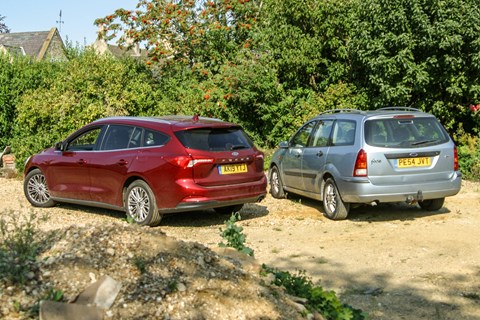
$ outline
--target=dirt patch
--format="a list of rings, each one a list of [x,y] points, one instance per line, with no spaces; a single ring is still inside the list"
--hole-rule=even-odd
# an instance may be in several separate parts
[[[417,207],[400,204],[355,208],[346,221],[330,221],[322,216],[321,203],[298,197],[278,201],[268,196],[262,203],[246,205],[241,212],[243,231],[247,236],[247,246],[254,249],[257,262],[292,272],[303,270],[325,289],[333,290],[340,296],[342,301],[367,312],[371,319],[480,319],[480,249],[478,235],[480,228],[480,183],[465,182],[458,196],[447,198],[444,209],[434,213],[422,211]],[[45,230],[63,230],[65,240],[57,243],[57,251],[84,253],[85,263],[64,264],[61,270],[55,270],[54,274],[65,274],[61,289],[70,294],[91,281],[90,273],[98,279],[102,273],[127,282],[135,271],[131,260],[142,253],[154,260],[181,252],[174,260],[180,271],[169,276],[188,289],[183,293],[177,293],[174,300],[164,304],[155,300],[157,314],[169,314],[171,318],[200,319],[202,315],[208,319],[240,319],[257,319],[262,317],[272,319],[290,319],[292,310],[286,299],[258,284],[262,281],[239,265],[222,270],[221,265],[233,262],[211,252],[222,240],[218,234],[227,218],[212,211],[195,212],[166,216],[159,227],[147,230],[129,225],[123,220],[123,214],[107,210],[66,205],[45,210],[33,209],[40,213],[48,212],[51,218],[41,227]],[[13,179],[0,179],[0,211],[11,210],[26,214],[32,210],[23,195],[21,181]],[[206,257],[217,269],[217,284],[208,289],[209,275],[201,273],[196,265]],[[129,303],[123,298],[125,317],[136,308],[143,311],[146,302]],[[93,254],[88,244],[92,239],[98,242],[101,237],[106,250]],[[180,241],[172,247],[159,244],[165,235]],[[156,270],[157,277],[176,269],[165,263],[166,268]],[[189,271],[197,283],[203,283],[205,291],[190,289],[202,287],[190,280]],[[256,314],[240,311],[245,305],[247,310],[258,310]],[[105,263],[100,265],[86,262],[96,259]],[[173,297],[157,293],[150,298]],[[212,308],[219,312],[211,314],[201,313]],[[236,276],[227,281],[229,272]],[[92,233],[106,231],[104,236]],[[143,316],[151,317],[152,309]],[[142,250],[134,249],[133,242]],[[182,314],[179,310],[190,310]],[[200,252],[204,257],[198,260]],[[173,304],[175,311],[169,310]]]

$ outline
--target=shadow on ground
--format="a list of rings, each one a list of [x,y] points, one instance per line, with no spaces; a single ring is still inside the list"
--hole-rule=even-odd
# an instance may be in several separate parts
[[[426,217],[444,215],[451,212],[448,208],[444,207],[437,211],[427,211],[422,209],[416,204],[409,204],[401,202],[402,203],[383,203],[375,206],[365,205],[360,205],[352,207],[347,218],[349,220],[363,222],[374,222],[397,221],[405,221],[419,219]],[[288,200],[297,205],[301,205],[318,211],[320,216],[324,214],[323,206],[321,201],[317,201],[309,198],[288,194]]]
[[[333,283],[342,283],[342,287],[336,291],[342,302],[346,303],[358,309],[368,311],[370,319],[387,319],[391,320],[402,319],[409,319],[476,320],[480,319],[480,285],[477,281],[480,277],[480,267],[466,274],[460,274],[428,273],[409,282],[398,284],[394,275],[374,270],[366,271],[362,268],[350,270],[340,263],[316,259],[309,262],[299,258],[288,258],[280,257],[270,262],[281,270],[287,270],[294,274],[300,270],[308,270],[307,276],[313,279],[321,279],[316,285],[320,286],[327,290],[332,288]],[[428,283],[420,289],[415,285],[420,282]],[[298,257],[303,255],[299,252]]]
[[[213,226],[222,225],[230,218],[230,214],[221,214],[212,209],[213,210],[194,211],[184,212],[165,214],[163,217],[159,226],[198,227]],[[123,211],[118,211],[101,208],[85,206],[73,204],[63,204],[63,203],[56,206],[69,210],[87,213],[94,215],[101,215],[121,220],[126,220],[126,215]],[[246,204],[241,211],[241,220],[246,221],[269,215],[268,207],[256,204]]]

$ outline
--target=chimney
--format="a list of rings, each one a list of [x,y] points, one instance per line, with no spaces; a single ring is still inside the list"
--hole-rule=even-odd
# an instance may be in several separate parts
[[[133,51],[132,57],[133,56],[140,56],[140,50],[139,43],[134,41],[132,38],[128,37],[127,36],[126,41],[127,48],[131,48],[129,49]]]

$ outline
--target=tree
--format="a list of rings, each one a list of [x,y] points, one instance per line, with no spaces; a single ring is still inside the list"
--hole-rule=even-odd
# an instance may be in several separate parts
[[[9,33],[10,31],[10,30],[3,21],[5,18],[5,16],[0,15],[0,33]]]
[[[163,92],[160,101],[162,108],[178,113],[193,113],[239,122],[259,141],[271,146],[289,134],[298,121],[303,122],[308,116],[322,111],[326,108],[352,107],[361,109],[388,106],[413,106],[437,115],[451,133],[463,128],[470,133],[477,126],[467,106],[480,104],[480,39],[480,9],[475,0],[338,0],[139,0],[136,10],[119,9],[113,14],[96,20],[96,24],[104,27],[101,35],[108,40],[119,35],[119,45],[128,46],[138,43],[146,46],[150,55],[147,63],[154,69]]]
[[[224,0],[200,1],[157,0],[147,1],[141,0],[135,11],[119,9],[113,14],[96,20],[95,24],[103,26],[103,31],[100,35],[108,40],[119,35],[118,44],[127,47],[136,43],[144,44],[149,51],[148,63],[158,75],[158,81],[164,92],[160,104],[167,107],[175,113],[184,114],[196,113],[201,115],[216,117],[244,124],[248,132],[260,140],[260,130],[264,127],[261,118],[262,106],[278,96],[278,87],[275,72],[263,65],[264,53],[256,52],[252,45],[252,39],[261,2],[250,0]]]
[[[279,74],[279,79],[286,89],[293,90],[300,88],[310,88],[318,92],[323,92],[329,85],[348,80],[349,64],[348,58],[349,22],[354,1],[348,0],[337,1],[321,0],[270,0],[264,2],[261,14],[259,18],[259,29],[256,42],[260,49],[267,52],[272,56]]]
[[[447,0],[443,1],[427,0],[363,0],[358,2],[358,6],[353,17],[353,31],[350,46],[353,80],[356,85],[367,90],[372,107],[389,106],[408,106],[417,107],[436,114],[452,133],[464,125],[469,132],[474,125],[468,106],[472,103],[476,104],[480,102],[480,27],[477,22],[480,18],[480,9],[476,0]]]
[[[249,32],[255,20],[257,5],[255,1],[245,0],[207,0],[140,0],[136,10],[117,9],[115,13],[96,20],[95,24],[103,27],[100,36],[110,40],[119,35],[118,44],[127,47],[137,43],[144,44],[149,51],[150,63],[157,63],[163,66],[178,63],[182,63],[199,70],[201,74],[206,67],[210,71],[217,71],[224,61],[229,59],[241,46],[248,46]]]

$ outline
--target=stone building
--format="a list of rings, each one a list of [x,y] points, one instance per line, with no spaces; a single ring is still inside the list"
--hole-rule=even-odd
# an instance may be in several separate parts
[[[148,57],[148,51],[144,49],[140,49],[139,43],[135,43],[129,39],[124,47],[113,45],[106,42],[105,39],[99,36],[95,42],[90,46],[99,54],[108,54],[113,56],[117,58],[127,57],[131,57],[137,59],[144,59]],[[100,25],[97,33],[100,34],[103,30],[103,26]]]
[[[66,60],[65,47],[57,28],[53,27],[48,31],[5,33],[0,33],[0,53],[7,54],[13,56],[29,56],[38,61],[43,60],[52,60],[56,61],[61,60]]]

